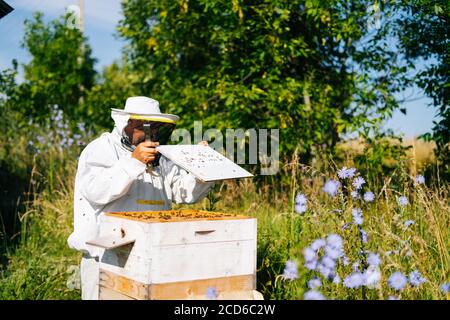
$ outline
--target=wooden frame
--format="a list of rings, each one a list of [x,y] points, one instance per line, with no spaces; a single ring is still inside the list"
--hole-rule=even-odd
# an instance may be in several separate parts
[[[209,287],[214,287],[220,295],[230,298],[234,294],[240,291],[242,299],[249,299],[256,286],[256,279],[254,275],[246,275],[217,278],[177,282],[145,284],[127,278],[106,270],[100,269],[99,295],[101,300],[131,299],[142,300],[158,300],[205,299],[206,292]]]

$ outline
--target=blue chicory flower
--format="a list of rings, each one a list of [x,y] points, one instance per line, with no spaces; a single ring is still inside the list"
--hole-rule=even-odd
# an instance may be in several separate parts
[[[325,266],[327,268],[332,270],[336,267],[336,263],[335,260],[330,257],[326,256],[324,256],[321,261],[321,264]]]
[[[289,259],[286,263],[286,264],[283,275],[284,279],[293,280],[294,280],[298,278],[298,269],[297,262],[290,260]]]
[[[321,248],[325,246],[326,245],[326,241],[323,239],[317,239],[310,245],[312,246],[310,246],[312,250],[317,251]]]
[[[368,257],[367,258],[367,262],[369,265],[378,266],[380,265],[381,261],[379,254],[375,253],[369,253]]]
[[[343,244],[343,240],[342,237],[337,234],[330,234],[327,238],[326,240],[328,245],[334,248],[341,248]]]
[[[355,208],[353,209],[352,210],[353,222],[358,225],[361,225],[363,222],[363,217],[361,209]]]
[[[341,281],[340,277],[338,276],[340,275],[335,275],[335,277],[333,279],[332,283],[335,284],[339,284]]]
[[[407,222],[406,220],[404,224],[406,228],[407,227],[408,227],[414,224],[415,223],[414,220],[407,220]]]
[[[368,241],[368,237],[366,232],[360,227],[358,227],[359,232],[361,241],[363,243],[367,243]]]
[[[325,278],[329,278],[334,275],[334,270],[321,263],[319,263],[317,268],[316,270]]]
[[[340,186],[340,182],[335,180],[328,180],[325,184],[323,188],[323,191],[333,197],[337,194],[338,191]]]
[[[423,184],[425,183],[425,179],[423,175],[417,175],[416,178],[416,182],[419,184]]]
[[[334,247],[330,245],[327,245],[325,248],[325,256],[335,260],[338,259],[342,254],[343,256],[343,252],[342,248]]]
[[[206,299],[213,300],[217,299],[218,293],[216,288],[214,287],[208,287],[206,291]]]
[[[421,274],[418,270],[413,270],[415,271],[410,272],[409,277],[409,281],[411,284],[412,285],[416,287],[420,286],[421,284],[427,281]]]
[[[308,287],[311,289],[320,288],[322,284],[320,279],[318,278],[314,278],[308,281]]]
[[[364,199],[364,201],[368,202],[372,202],[375,198],[375,196],[373,192],[369,191],[365,193],[363,197]]]
[[[367,287],[371,288],[375,288],[377,286],[381,279],[381,274],[378,267],[374,265],[370,265],[364,273],[364,283]]]
[[[356,169],[354,168],[348,168],[344,166],[343,168],[339,170],[337,174],[338,174],[339,178],[344,179],[351,178],[355,175],[356,171]]]
[[[307,211],[307,205],[305,204],[295,204],[295,207],[294,208],[296,213],[301,214]]]
[[[84,123],[79,123],[78,122],[77,127],[80,132],[84,132],[86,131]]]
[[[300,193],[296,195],[295,199],[295,203],[297,204],[306,205],[307,201],[307,199],[305,195],[301,193]]]
[[[325,300],[325,298],[319,291],[313,290],[308,290],[304,295],[304,300]]]
[[[360,177],[356,177],[353,181],[352,186],[353,184],[353,187],[357,190],[361,189],[362,185],[366,182],[364,178]]]
[[[345,266],[348,266],[350,263],[350,261],[348,257],[344,255],[341,257],[342,264]]]
[[[355,272],[350,275],[346,276],[343,281],[343,285],[348,288],[357,288],[363,285],[365,281],[364,280],[364,275],[360,272]]]
[[[401,206],[407,206],[409,202],[407,197],[403,196],[402,196],[398,198],[398,201]]]
[[[388,282],[389,287],[390,287],[398,291],[402,290],[406,285],[408,281],[407,280],[406,276],[402,273],[398,271],[394,273],[389,277]]]
[[[303,254],[306,261],[310,261],[317,260],[317,255],[315,251],[309,247],[307,247],[303,250]]]
[[[306,261],[306,263],[304,265],[307,269],[313,271],[317,269],[318,265],[318,261],[316,260],[309,260],[311,261]]]
[[[445,293],[449,293],[450,291],[450,282],[446,283],[445,283],[440,286],[441,291]]]
[[[35,138],[37,138],[37,141],[41,144],[45,144],[46,140],[43,136],[39,135]]]

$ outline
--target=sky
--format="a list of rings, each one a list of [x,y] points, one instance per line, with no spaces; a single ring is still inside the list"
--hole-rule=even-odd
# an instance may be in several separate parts
[[[45,19],[54,19],[65,13],[69,5],[79,5],[79,0],[6,0],[15,10],[0,20],[0,70],[10,67],[12,59],[17,59],[19,63],[26,63],[31,59],[27,53],[20,45],[23,34],[23,21],[32,17],[32,13],[36,11],[43,11]],[[93,50],[93,56],[98,59],[95,69],[99,70],[121,57],[121,50],[125,42],[117,36],[116,25],[121,18],[121,11],[120,0],[84,0],[84,31]],[[392,129],[397,133],[403,133],[407,138],[417,136],[429,131],[432,127],[436,109],[428,107],[432,101],[418,89],[410,89],[398,97],[406,96],[412,101],[401,104],[407,111],[406,115],[402,114],[399,110],[395,111],[392,118],[385,123],[384,127]]]

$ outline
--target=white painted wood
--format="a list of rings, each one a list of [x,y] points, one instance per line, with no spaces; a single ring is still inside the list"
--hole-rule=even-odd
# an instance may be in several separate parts
[[[216,278],[248,274],[255,274],[256,270],[256,254],[253,240],[247,240],[243,241],[235,241],[186,245],[180,245],[157,247],[154,253],[154,259],[152,262],[151,279],[152,283],[161,283],[201,279]]]
[[[153,224],[150,233],[157,236],[151,238],[152,245],[161,246],[167,245],[205,243],[214,242],[245,240],[250,240],[255,238],[254,227],[257,219],[241,219],[237,220],[217,220],[207,221],[183,222],[165,223]]]
[[[100,260],[100,268],[109,271],[113,272],[117,274],[142,283],[148,284],[152,283],[151,280],[151,260],[147,260],[135,255],[130,255],[126,256],[126,259],[122,260],[118,254],[112,250],[111,251],[107,250],[104,254]]]
[[[117,237],[124,235],[124,238],[134,238],[135,242],[117,248],[105,250],[100,259],[100,268],[145,284],[185,281],[243,275],[256,274],[256,236],[257,224],[255,218],[228,220],[208,220],[173,222],[144,222],[110,216],[101,216],[100,237],[111,236]]]
[[[132,220],[109,216],[100,216],[100,232],[99,236],[102,237],[110,235],[120,236],[124,233],[126,238],[134,238],[135,242],[132,248],[133,254],[145,255],[145,253],[150,247],[151,224]]]
[[[255,274],[256,270],[256,255],[255,240],[248,240],[244,241],[233,241],[227,242],[169,246],[159,247],[152,247],[153,251],[151,257],[144,258],[139,256],[127,254],[116,250],[105,250],[105,252],[100,260],[100,267],[117,274],[145,284],[184,281],[250,274]]]
[[[176,164],[203,181],[212,181],[250,177],[252,177],[252,174],[210,147],[201,145],[164,145],[157,147],[158,152],[168,158]]]
[[[86,244],[106,249],[112,249],[116,248],[136,242],[135,241],[135,239],[123,238],[119,237],[115,235],[111,235],[107,236],[101,237],[87,241],[86,240]]]
[[[102,216],[101,221],[100,236],[103,237],[109,235],[121,236],[122,231],[128,239],[131,237],[137,239],[133,253],[143,255],[146,250],[151,246],[158,246],[180,244],[186,244],[256,239],[256,218],[229,220],[206,220],[179,222],[143,222],[111,216]],[[214,232],[203,234],[197,232],[214,230]]]

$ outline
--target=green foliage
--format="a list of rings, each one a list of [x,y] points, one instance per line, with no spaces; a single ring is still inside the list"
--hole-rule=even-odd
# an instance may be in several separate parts
[[[349,265],[339,264],[337,271],[342,279],[352,272],[352,263],[360,260],[358,235],[355,226],[343,230],[343,225],[351,220],[352,203],[344,201],[341,197],[331,198],[321,191],[324,179],[335,177],[333,172],[323,172],[311,167],[305,167],[291,172],[291,177],[299,182],[294,189],[276,194],[266,192],[268,186],[261,187],[249,181],[223,183],[217,190],[221,199],[214,202],[215,210],[221,212],[232,212],[253,216],[258,219],[257,287],[266,299],[302,299],[308,288],[307,281],[319,274],[304,268],[303,249],[316,239],[325,237],[332,232],[343,236],[345,253],[350,261]],[[364,228],[369,235],[366,250],[379,253],[381,258],[381,287],[363,292],[359,289],[347,289],[341,284],[336,285],[323,278],[320,290],[328,299],[385,299],[397,293],[388,287],[387,280],[392,273],[399,270],[405,273],[417,269],[429,280],[417,289],[409,285],[401,294],[401,299],[445,299],[445,295],[440,291],[439,286],[448,281],[449,263],[448,243],[449,239],[449,216],[441,213],[449,210],[446,200],[449,189],[445,186],[438,190],[416,185],[411,189],[411,179],[402,166],[396,174],[403,176],[404,185],[392,186],[388,180],[377,192],[377,200],[363,207],[364,219]],[[8,252],[8,265],[0,271],[0,299],[79,299],[80,292],[71,288],[67,283],[75,276],[70,270],[78,265],[80,254],[67,247],[66,240],[72,229],[73,203],[73,180],[76,166],[72,159],[62,166],[47,166],[36,170],[36,175],[49,177],[51,169],[55,178],[52,188],[49,179],[45,179],[43,191],[34,197],[22,219],[19,247]],[[290,211],[291,193],[305,193],[308,200],[308,211],[301,216]],[[281,277],[287,260],[298,261],[299,279],[291,282]],[[59,164],[61,159],[73,157],[68,150],[60,154],[55,148],[53,155]],[[396,199],[400,195],[407,195],[411,203],[406,207],[400,207]],[[206,200],[188,208],[201,208],[210,205],[210,200]],[[411,226],[405,227],[404,222],[411,219],[416,222]]]
[[[393,133],[389,134],[376,135],[376,136],[367,138],[364,142],[364,148],[360,155],[355,156],[354,160],[356,167],[360,168],[362,173],[371,183],[371,187],[375,187],[375,191],[380,189],[378,188],[384,184],[383,178],[387,176],[390,180],[389,183],[394,186],[403,185],[405,181],[403,176],[397,173],[407,166],[407,161],[406,150],[410,148],[402,146],[402,139],[396,137]]]
[[[28,204],[25,212],[20,215],[21,225],[17,246],[8,246],[6,256],[8,262],[6,268],[0,267],[0,299],[79,299],[79,290],[75,290],[66,284],[75,275],[70,272],[71,266],[77,267],[79,263],[79,254],[67,247],[67,238],[71,231],[73,203],[70,199],[73,198],[73,183],[61,178],[66,176],[73,177],[73,168],[75,168],[73,161],[69,164],[59,161],[57,165],[52,165],[52,159],[58,151],[54,149],[45,155],[43,160],[50,164],[42,172],[34,171],[32,178],[35,182],[39,181],[43,184],[39,189],[43,189],[41,193],[36,193]],[[36,182],[32,188],[39,188]],[[64,153],[66,158],[70,153]],[[45,179],[39,179],[40,175]]]
[[[128,42],[125,60],[105,68],[101,74],[95,74],[90,46],[78,30],[66,28],[66,16],[45,25],[41,13],[26,23],[23,45],[33,58],[24,68],[24,82],[17,82],[18,64],[14,60],[12,69],[0,71],[0,126],[5,129],[0,139],[0,179],[13,182],[0,185],[1,217],[14,216],[21,220],[13,229],[18,246],[11,245],[1,229],[0,261],[0,299],[78,299],[80,292],[68,288],[69,268],[79,263],[79,254],[67,247],[66,240],[72,229],[75,160],[81,150],[73,141],[82,140],[83,122],[96,129],[111,127],[110,107],[121,107],[129,95],[148,95],[160,100],[163,111],[182,115],[180,126],[191,128],[194,120],[202,119],[204,128],[281,128],[282,171],[278,177],[269,176],[257,184],[246,182],[219,185],[198,207],[251,215],[258,218],[258,288],[266,298],[299,299],[307,289],[307,280],[315,275],[302,266],[302,249],[316,239],[335,231],[345,237],[348,256],[353,262],[359,258],[355,229],[342,230],[343,224],[351,220],[351,203],[329,198],[320,191],[324,182],[341,163],[355,165],[368,181],[366,187],[376,192],[377,200],[364,209],[366,231],[370,234],[367,249],[383,253],[398,249],[398,254],[384,257],[382,287],[367,294],[325,282],[322,290],[329,299],[384,299],[393,292],[386,286],[386,277],[394,271],[419,269],[429,281],[420,288],[409,288],[402,293],[402,299],[444,299],[438,285],[448,280],[449,216],[441,213],[448,212],[448,185],[435,189],[416,185],[406,169],[405,148],[394,141],[397,137],[379,135],[376,127],[398,107],[394,94],[412,83],[407,71],[413,69],[416,58],[431,58],[431,63],[413,79],[438,105],[443,120],[436,124],[433,136],[439,147],[438,155],[445,170],[449,171],[448,46],[448,2],[427,0],[387,2],[379,7],[384,22],[379,30],[370,30],[368,22],[373,16],[367,11],[369,2],[336,0],[207,1],[123,0],[124,17],[118,30]],[[335,149],[342,134],[355,131],[365,138],[363,153],[354,157]],[[280,277],[287,259],[298,260],[300,280],[286,282]],[[308,196],[308,211],[302,217],[293,214],[292,203],[297,190]],[[407,63],[401,62],[398,49],[392,47],[391,35],[398,36]],[[399,195],[407,195],[411,204],[401,209],[396,201]],[[64,111],[64,117],[53,114],[55,103]],[[409,229],[404,228],[406,218],[417,222]],[[341,265],[338,271],[343,276],[352,271]],[[299,159],[315,166],[299,165]]]
[[[26,212],[28,202],[46,189],[51,190],[55,187],[57,178],[65,175],[64,169],[68,162],[71,163],[76,158],[87,141],[92,139],[92,132],[83,128],[79,129],[70,129],[68,119],[58,110],[52,109],[49,118],[44,119],[39,124],[31,121],[24,123],[20,123],[21,114],[7,103],[0,101],[0,125],[3,129],[3,133],[0,137],[0,180],[9,182],[0,184],[0,263],[3,259],[4,249],[8,247],[14,247],[17,243],[17,235],[20,231],[20,215]],[[47,168],[38,174],[36,168]]]
[[[396,21],[396,26],[392,29],[400,41],[402,51],[409,62],[423,61],[424,68],[417,73],[414,79],[416,84],[425,91],[427,95],[433,99],[434,106],[438,107],[437,115],[438,119],[435,123],[432,134],[426,134],[425,138],[434,140],[437,144],[436,155],[442,167],[443,177],[450,179],[450,2],[445,0],[417,0],[413,1],[401,1],[397,4],[400,16]]]
[[[31,61],[24,66],[24,81],[12,91],[8,92],[8,103],[21,113],[24,117],[23,123],[32,118],[36,122],[47,118],[51,112],[49,106],[59,105],[70,118],[77,120],[86,118],[86,113],[81,100],[86,97],[88,91],[93,86],[95,73],[93,68],[95,59],[91,57],[92,50],[78,29],[71,29],[66,26],[66,16],[45,25],[42,13],[36,13],[33,20],[26,20],[25,25],[25,33],[22,45],[31,55]]]
[[[112,123],[111,116],[111,112],[110,108],[121,108],[128,97],[136,95],[135,85],[138,81],[135,75],[131,73],[127,65],[114,62],[103,70],[102,74],[98,75],[95,84],[87,94],[86,105],[86,119],[88,119],[89,123],[101,128],[111,128]]]
[[[0,173],[1,181],[10,181],[0,185],[0,223],[2,227],[0,237],[0,299],[79,299],[79,291],[70,289],[66,284],[72,275],[68,267],[79,265],[79,254],[67,247],[67,238],[72,229],[73,195],[73,181],[77,158],[83,144],[72,143],[70,147],[63,140],[74,139],[76,135],[69,130],[67,119],[61,116],[59,121],[51,120],[53,113],[40,125],[32,123],[20,124],[13,120],[18,113],[14,110],[5,111],[6,105],[1,104],[3,113],[0,119],[0,124],[5,130],[6,134],[0,136]],[[80,135],[78,142],[93,138]]]
[[[298,148],[299,152],[308,155],[315,144],[326,144],[330,149],[335,146],[341,133],[352,130],[370,117],[381,119],[398,105],[392,95],[401,88],[395,79],[400,78],[401,67],[394,74],[392,70],[398,63],[397,58],[380,35],[374,36],[367,26],[368,15],[366,1],[269,1],[156,1],[131,0],[123,2],[124,17],[118,31],[130,42],[126,52],[133,71],[140,75],[139,91],[157,98],[167,111],[182,115],[181,126],[191,127],[194,119],[202,119],[204,127],[231,128],[280,128],[281,152],[286,154]]]
[[[23,134],[28,131],[21,131],[18,124],[21,118],[21,114],[6,102],[7,96],[0,96],[0,125],[3,131],[2,135],[0,135],[0,182],[0,218],[0,262],[1,264],[4,250],[10,243],[9,239],[19,230],[20,225],[16,218],[17,212],[24,210],[23,202],[26,196],[32,164],[32,156],[28,156],[24,157],[26,148],[26,139],[23,139]],[[0,91],[7,95],[12,93],[16,88],[17,63],[14,62],[13,69],[4,70],[0,72]]]
[[[0,71],[0,93],[3,93],[4,96],[0,96],[0,103],[4,105],[6,98],[12,95],[13,95],[17,85],[16,81],[16,77],[18,72],[18,64],[16,60],[12,61],[13,66],[11,69],[7,69]]]

